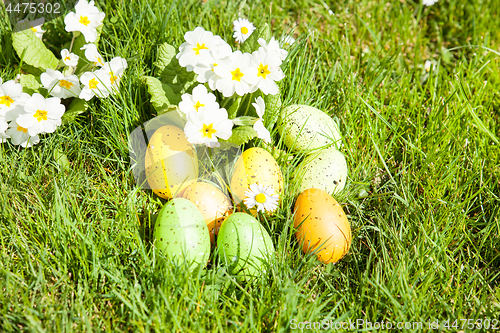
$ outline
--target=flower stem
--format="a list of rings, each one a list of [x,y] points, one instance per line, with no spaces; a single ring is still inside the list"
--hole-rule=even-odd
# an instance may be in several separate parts
[[[70,46],[69,51],[71,54],[73,46],[73,45],[76,38],[76,34],[73,34],[73,36]]]

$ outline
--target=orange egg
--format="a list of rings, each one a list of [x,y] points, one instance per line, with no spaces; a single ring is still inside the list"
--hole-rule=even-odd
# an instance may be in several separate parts
[[[180,194],[180,197],[184,198],[195,204],[195,205],[203,215],[209,231],[211,243],[215,245],[215,235],[217,235],[220,227],[224,219],[231,214],[232,207],[229,199],[221,190],[210,184],[203,182],[197,182],[190,185]]]
[[[326,264],[338,262],[347,253],[351,243],[351,229],[347,217],[339,203],[326,192],[320,189],[311,188],[304,191],[298,197],[294,208],[295,214],[294,221],[294,225],[297,230],[295,234],[297,239],[302,246],[304,253],[315,252],[319,260]]]

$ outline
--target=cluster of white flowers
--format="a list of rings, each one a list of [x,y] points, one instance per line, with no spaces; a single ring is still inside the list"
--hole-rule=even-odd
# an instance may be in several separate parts
[[[109,62],[104,62],[94,43],[97,38],[97,28],[101,25],[105,15],[94,6],[94,1],[80,0],[75,7],[75,12],[71,12],[65,16],[66,32],[79,32],[83,34],[87,43],[81,49],[90,63],[101,68],[95,71],[88,71],[78,76],[74,74],[79,62],[79,57],[65,48],[61,52],[61,59],[65,66],[62,70],[47,69],[40,77],[41,83],[51,97],[45,97],[36,92],[31,96],[23,91],[22,85],[13,80],[5,82],[0,77],[0,142],[4,142],[9,138],[14,145],[20,145],[24,147],[30,147],[40,141],[39,134],[53,133],[61,123],[65,108],[60,99],[71,98],[79,98],[87,101],[96,96],[104,98],[117,92],[123,73],[127,66],[127,61],[120,57],[115,57]],[[21,21],[18,23],[32,29],[38,38],[42,38],[44,31],[41,27],[44,22],[43,18],[32,22]]]
[[[427,6],[431,6],[435,4],[438,0],[423,0],[423,5]]]
[[[263,38],[258,39],[259,49],[252,53],[243,53],[239,50],[233,51],[230,45],[219,36],[205,30],[201,26],[185,34],[185,41],[179,48],[179,52],[176,56],[180,65],[188,71],[194,71],[197,75],[196,79],[201,84],[196,87],[191,94],[184,94],[178,108],[186,117],[185,135],[190,142],[196,144],[204,144],[210,147],[219,147],[218,138],[226,140],[231,136],[233,125],[237,124],[237,120],[228,119],[227,111],[219,106],[213,93],[208,91],[204,83],[213,91],[217,90],[226,98],[236,94],[240,96],[255,92],[260,89],[264,95],[280,93],[277,83],[285,77],[280,67],[288,52],[281,48],[277,40],[272,37],[268,43]],[[271,139],[269,131],[264,127],[263,118],[265,110],[265,104],[262,97],[258,97],[253,104],[259,117],[255,120],[253,128],[261,139],[269,143]],[[245,41],[256,28],[247,19],[241,19],[234,21],[234,38],[241,43]]]

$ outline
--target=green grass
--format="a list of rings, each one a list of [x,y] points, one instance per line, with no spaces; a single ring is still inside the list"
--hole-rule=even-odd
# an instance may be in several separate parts
[[[0,331],[58,332],[123,331],[191,332],[212,331],[290,331],[291,322],[364,319],[374,322],[423,322],[466,319],[500,319],[500,148],[500,3],[496,0],[441,0],[430,8],[411,1],[341,1],[329,4],[325,1],[207,1],[114,1],[97,1],[107,15],[99,48],[105,57],[123,56],[129,63],[119,96],[92,102],[90,110],[79,116],[77,121],[43,137],[41,144],[29,150],[3,143],[0,149]],[[128,157],[127,136],[136,126],[156,116],[140,76],[152,74],[158,45],[165,42],[179,46],[185,33],[200,25],[232,42],[232,22],[240,13],[258,25],[269,22],[276,37],[292,32],[299,40],[283,67],[286,77],[281,83],[283,104],[302,103],[316,106],[338,119],[344,138],[344,152],[349,168],[349,182],[344,191],[334,197],[341,203],[351,222],[353,241],[349,254],[336,265],[324,265],[301,252],[293,234],[292,195],[285,195],[284,204],[275,217],[262,223],[270,232],[277,251],[268,273],[252,283],[239,283],[213,260],[204,272],[191,275],[182,268],[166,264],[151,246],[152,216],[165,201],[135,185]],[[0,73],[4,81],[15,78],[19,60],[9,47],[8,28],[2,17]],[[60,19],[47,24],[48,47],[56,53],[70,40]],[[56,150],[67,154],[70,168],[54,158]],[[283,159],[280,166],[286,176],[294,167]],[[425,60],[433,61],[437,67],[428,74],[424,69]]]

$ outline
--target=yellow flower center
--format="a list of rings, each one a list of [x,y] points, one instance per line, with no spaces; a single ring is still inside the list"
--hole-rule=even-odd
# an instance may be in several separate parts
[[[60,80],[59,83],[60,86],[65,88],[69,90],[73,85],[72,83],[66,80]]]
[[[36,33],[37,31],[37,29],[36,28],[32,26],[31,29],[32,31]]]
[[[194,106],[195,110],[198,111],[200,107],[204,107],[206,105],[204,104],[203,104],[198,101],[197,101],[195,105]]]
[[[233,71],[231,71],[232,76],[232,80],[238,80],[236,81],[240,82],[242,76],[243,78],[244,74],[239,70],[241,69],[237,68]]]
[[[219,65],[217,63],[213,63],[212,71],[214,72],[214,68]]]
[[[98,84],[98,81],[94,78],[92,78],[89,82],[89,89],[96,89]]]
[[[110,78],[111,84],[114,84],[115,82],[118,78],[117,75],[116,77],[112,71],[110,72],[109,73],[111,77]]]
[[[264,79],[265,79],[268,74],[270,74],[270,71],[268,69],[268,65],[265,65],[265,66],[261,63],[258,68],[258,74],[256,74]]]
[[[205,49],[209,50],[208,49],[205,45],[205,43],[201,44],[201,46],[198,42],[197,45],[195,48],[192,49],[195,51],[196,55],[199,55],[200,54],[200,50]]]
[[[27,133],[27,129],[22,127],[18,125],[17,130],[18,131],[25,133]]]
[[[37,119],[38,123],[39,122],[43,120],[47,120],[47,114],[48,112],[44,110],[37,110],[33,116]]]
[[[90,25],[90,22],[87,16],[80,16],[80,18],[79,23],[84,24],[82,25],[88,26],[89,23]]]
[[[3,104],[7,106],[8,107],[10,107],[11,104],[15,102],[14,101],[10,96],[6,95],[4,96],[0,96],[0,104]]]
[[[255,200],[259,203],[265,203],[267,200],[265,194],[261,193],[260,193],[255,196]]]
[[[203,127],[204,128],[199,131],[202,132],[203,136],[203,137],[207,137],[211,139],[212,137],[212,133],[213,135],[216,131],[217,130],[213,129],[213,124],[208,125],[204,124]]]
[[[65,61],[70,60],[72,59],[68,56],[67,55],[64,59]]]
[[[241,27],[241,30],[242,34],[247,34],[249,31],[247,27]]]

